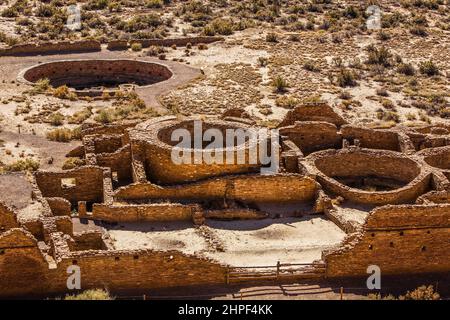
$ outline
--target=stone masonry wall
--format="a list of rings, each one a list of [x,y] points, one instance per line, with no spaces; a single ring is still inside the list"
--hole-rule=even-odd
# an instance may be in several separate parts
[[[101,47],[100,42],[93,40],[84,40],[78,41],[51,42],[15,45],[8,48],[0,49],[0,56],[30,55],[45,54],[58,54],[76,52],[83,52],[100,51]]]
[[[362,232],[350,235],[347,240],[339,248],[323,254],[323,258],[326,263],[326,271],[327,277],[357,277],[367,276],[366,270],[369,265],[376,265],[380,267],[382,274],[387,275],[433,273],[446,272],[450,269],[450,243],[447,238],[450,233],[450,205],[443,205],[439,206],[397,206],[383,207],[372,211]]]

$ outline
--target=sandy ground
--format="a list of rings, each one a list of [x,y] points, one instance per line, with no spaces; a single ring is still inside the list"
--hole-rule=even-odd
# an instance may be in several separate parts
[[[32,187],[27,176],[21,173],[14,173],[12,174],[4,174],[0,175],[0,200],[17,211],[19,221],[20,219],[27,218],[37,218],[42,210],[42,206],[39,202],[32,200],[31,195]]]
[[[217,261],[235,266],[276,265],[277,260],[283,263],[310,263],[320,258],[323,250],[339,244],[346,235],[337,226],[322,217],[306,217],[302,218],[288,218],[245,221],[219,221],[207,220],[208,233],[225,251],[221,252],[210,247],[207,240],[202,235],[190,222],[154,223],[132,223],[122,224],[112,227],[107,227],[116,249],[128,249],[147,248],[157,250],[178,250],[184,253],[193,254],[191,253],[202,254]]]

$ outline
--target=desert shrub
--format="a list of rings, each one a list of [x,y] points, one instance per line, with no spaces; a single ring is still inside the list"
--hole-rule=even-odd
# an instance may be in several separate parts
[[[341,69],[338,75],[337,74],[336,83],[341,87],[352,87],[357,85],[356,76],[354,72],[350,70],[346,69]]]
[[[48,140],[52,141],[63,142],[67,142],[72,140],[76,140],[81,138],[81,132],[79,128],[75,129],[63,128],[58,128],[51,131],[47,132],[46,136]]]
[[[339,98],[343,100],[348,100],[352,99],[352,96],[350,92],[346,91],[341,91],[339,95]]]
[[[66,99],[75,100],[76,98],[76,94],[69,89],[66,85],[62,85],[64,86],[60,86],[54,89],[52,93],[54,97],[62,99]]]
[[[376,90],[376,94],[380,96],[386,97],[389,96],[389,95],[386,89],[384,88],[379,88]]]
[[[59,126],[63,124],[64,122],[65,117],[60,112],[56,112],[56,113],[51,114],[48,119],[48,121],[51,125],[55,126]]]
[[[81,166],[85,165],[85,160],[83,159],[72,157],[67,159],[66,159],[62,166],[62,169],[67,170],[75,168]]]
[[[266,35],[266,41],[269,42],[275,43],[278,42],[278,38],[276,34],[272,32],[271,32]]]
[[[205,27],[204,33],[207,35],[212,36],[216,34],[225,35],[229,35],[233,34],[234,27],[232,21],[225,19],[224,19],[219,18],[212,21],[206,26]]]
[[[258,57],[257,62],[258,60],[258,65],[261,67],[266,67],[268,64],[268,59],[265,57]]]
[[[398,123],[400,122],[400,118],[398,114],[394,111],[388,111],[380,109],[377,112],[377,118],[380,120],[388,122],[392,121],[396,123]]]
[[[288,36],[288,40],[294,42],[299,42],[300,40],[300,36],[297,34],[291,34]],[[295,23],[291,29],[292,30],[302,30],[304,29],[304,25],[301,23]]]
[[[81,124],[92,116],[92,107],[87,107],[86,109],[76,112],[71,116],[68,119],[68,123],[71,124]]]
[[[114,300],[114,297],[111,296],[108,291],[101,289],[90,289],[74,295],[66,295],[64,299],[67,300]]]
[[[415,26],[410,29],[410,33],[414,35],[424,37],[428,36],[428,33],[426,29],[422,26]]]
[[[145,6],[148,8],[162,8],[164,6],[164,2],[161,0],[148,0],[145,2]]]
[[[314,62],[310,60],[306,61],[305,62],[303,65],[303,69],[314,72],[316,72],[320,70],[320,68],[316,66]]]
[[[158,55],[166,52],[165,48],[161,46],[150,46],[148,50],[146,51],[146,55],[151,56],[158,56]]]
[[[99,10],[106,9],[108,6],[108,0],[90,0],[82,7],[86,10]]]
[[[37,8],[36,15],[39,17],[49,17],[53,16],[56,10],[56,9],[53,5],[49,4],[42,4]]]
[[[397,67],[397,72],[410,76],[414,75],[416,71],[413,65],[408,63],[400,63]]]
[[[4,166],[4,170],[8,172],[29,171],[36,171],[39,167],[39,163],[38,161],[31,158],[26,158],[28,159],[21,159],[9,165]]]
[[[50,87],[50,82],[48,78],[43,78],[41,79],[40,79],[35,82],[34,89],[33,91],[37,93],[45,93],[51,86]]]
[[[385,67],[389,67],[391,64],[392,53],[385,47],[377,48],[373,45],[369,45],[367,48],[368,54],[367,64],[372,64],[381,65]]]
[[[141,51],[142,49],[142,44],[140,43],[134,42],[136,43],[132,43],[131,48],[131,50],[137,52],[137,51]]]
[[[286,80],[281,76],[277,76],[272,82],[272,86],[274,87],[276,92],[281,93],[285,92],[288,86],[288,84]]]
[[[275,102],[278,107],[286,108],[287,109],[291,109],[298,105],[299,104],[299,100],[293,97],[289,96],[281,96],[276,99]]]
[[[378,39],[382,41],[386,41],[390,39],[391,37],[389,33],[383,30],[381,30],[377,35],[377,39]]]
[[[110,123],[114,120],[113,119],[111,112],[109,112],[106,110],[101,110],[94,118],[95,121],[105,124]]]
[[[427,61],[421,62],[419,68],[421,73],[427,75],[427,76],[431,76],[438,75],[439,73],[439,69],[435,63],[433,61],[429,60]]]

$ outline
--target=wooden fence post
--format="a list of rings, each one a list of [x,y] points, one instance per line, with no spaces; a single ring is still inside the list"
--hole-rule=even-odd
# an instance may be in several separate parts
[[[340,300],[343,300],[343,296],[344,288],[342,287],[340,287]]]

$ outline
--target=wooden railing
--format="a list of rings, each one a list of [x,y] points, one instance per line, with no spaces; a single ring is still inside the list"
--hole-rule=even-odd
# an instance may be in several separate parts
[[[275,266],[256,266],[234,267],[228,267],[226,273],[226,283],[228,284],[238,282],[263,281],[264,280],[280,280],[290,278],[303,279],[324,277],[325,273],[325,263],[321,262],[309,263],[295,263],[297,264],[287,263],[283,264],[278,261]]]

